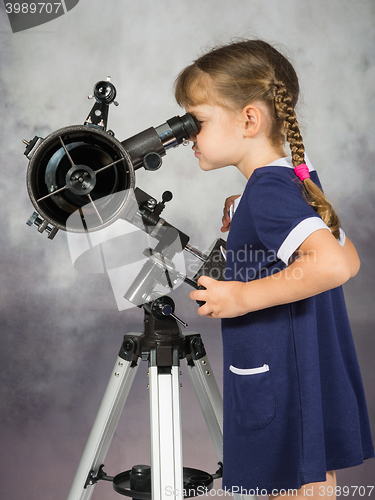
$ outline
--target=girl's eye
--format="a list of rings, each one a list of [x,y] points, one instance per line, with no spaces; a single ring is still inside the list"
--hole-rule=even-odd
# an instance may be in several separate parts
[[[203,125],[204,121],[205,120],[200,120],[196,115],[192,115],[197,124],[199,124],[200,128]]]
[[[199,123],[200,124],[204,123],[203,122],[203,121],[198,119],[196,115],[193,115],[195,121]]]
[[[196,122],[199,126],[199,129],[198,134],[201,129],[203,125],[204,121],[200,120],[199,120],[196,118],[195,117]]]

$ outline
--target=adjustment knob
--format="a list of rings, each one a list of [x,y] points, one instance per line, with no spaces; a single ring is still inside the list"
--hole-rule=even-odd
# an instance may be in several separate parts
[[[174,314],[174,303],[172,299],[168,296],[160,297],[153,302],[151,309],[153,315],[156,319],[163,320],[167,319],[169,316],[174,319],[187,329],[188,324],[183,321]]]
[[[144,168],[147,170],[153,171],[157,170],[161,167],[162,163],[162,159],[160,155],[156,153],[153,152],[146,154],[143,160]]]
[[[165,191],[162,195],[162,203],[164,204],[172,200],[173,196],[173,194],[169,191]]]

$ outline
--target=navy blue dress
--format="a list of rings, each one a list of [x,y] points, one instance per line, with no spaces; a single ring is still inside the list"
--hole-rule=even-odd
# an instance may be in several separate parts
[[[270,494],[274,490],[298,489],[304,484],[326,480],[326,472],[361,464],[365,458],[375,457],[363,387],[341,286],[308,299],[285,305],[276,306],[235,318],[222,320],[222,329],[224,360],[224,432],[223,487],[234,492],[253,494],[257,491]],[[247,281],[273,275],[277,280],[277,273],[292,262],[294,252],[310,233],[326,226],[305,199],[303,186],[291,167],[290,159],[282,159],[268,166],[256,169],[250,178],[233,217],[227,243],[226,280]],[[319,185],[317,173],[311,170],[311,179]]]

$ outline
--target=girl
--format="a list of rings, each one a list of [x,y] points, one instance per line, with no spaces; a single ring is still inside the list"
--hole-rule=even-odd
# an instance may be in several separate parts
[[[226,282],[221,282],[202,276],[198,282],[206,289],[192,292],[191,299],[206,302],[198,310],[199,314],[221,319],[224,356],[224,450],[223,487],[235,492],[276,495],[282,490],[299,489],[299,495],[314,498],[335,498],[335,470],[360,464],[374,453],[362,383],[345,307],[341,285],[359,271],[359,259],[354,246],[341,230],[338,217],[320,189],[318,176],[306,157],[295,111],[299,90],[298,79],[290,62],[269,44],[259,40],[247,40],[221,47],[202,56],[180,73],[176,81],[175,99],[201,123],[201,130],[193,140],[193,149],[202,169],[207,171],[231,165],[236,166],[248,180],[231,221],[226,214],[234,198],[226,200],[222,231],[228,229]],[[290,144],[291,156],[285,153],[285,140]]]

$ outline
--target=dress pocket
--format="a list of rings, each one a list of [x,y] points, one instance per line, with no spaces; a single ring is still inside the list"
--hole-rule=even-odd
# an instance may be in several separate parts
[[[230,379],[231,399],[234,417],[240,425],[246,428],[255,430],[260,429],[266,426],[271,422],[275,415],[275,397],[271,375],[268,364],[260,367],[248,369],[240,369],[230,365]]]

